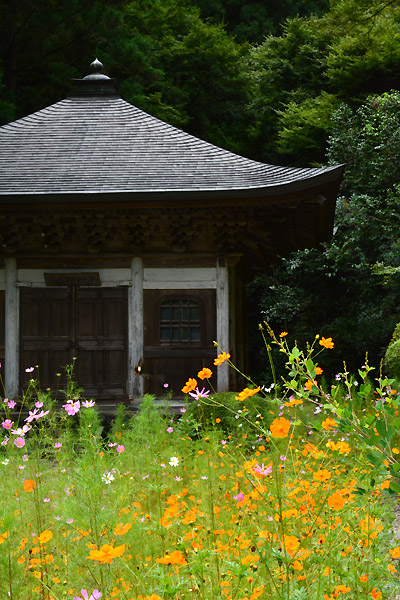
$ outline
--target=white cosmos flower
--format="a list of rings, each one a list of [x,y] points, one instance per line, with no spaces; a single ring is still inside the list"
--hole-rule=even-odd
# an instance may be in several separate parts
[[[169,462],[170,466],[177,467],[179,464],[179,458],[174,456],[172,457],[171,457]]]

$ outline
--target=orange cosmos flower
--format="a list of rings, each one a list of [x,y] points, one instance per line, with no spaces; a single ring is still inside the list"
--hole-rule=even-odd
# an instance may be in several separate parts
[[[390,551],[391,556],[395,559],[399,559],[400,557],[400,547],[397,547]]]
[[[348,586],[342,585],[336,585],[334,589],[334,594],[336,598],[339,594],[340,593],[346,593],[350,591],[352,589]]]
[[[258,385],[258,387],[254,389],[244,388],[244,390],[237,395],[239,396],[235,396],[235,400],[243,401],[259,392],[261,388]]]
[[[177,550],[170,554],[166,554],[164,557],[157,559],[156,558],[156,562],[160,564],[171,565],[186,565],[187,563],[185,556],[183,555],[181,551]]]
[[[36,543],[43,544],[47,543],[53,536],[53,534],[51,530],[47,529],[48,530],[43,531],[38,537],[34,538],[34,542]]]
[[[320,341],[319,339],[319,344],[324,347],[328,349],[332,349],[334,346],[334,342],[333,342],[331,337],[328,338],[322,337]]]
[[[37,485],[35,481],[31,479],[28,479],[24,481],[23,486],[25,491],[27,492],[31,492],[35,489]]]
[[[185,385],[182,389],[181,391],[184,393],[188,393],[195,389],[197,385],[197,381],[193,378],[189,378]]]
[[[273,421],[270,426],[271,435],[275,438],[283,438],[287,437],[291,425],[290,421],[283,417],[278,418]]]
[[[382,593],[375,587],[374,587],[371,592],[370,594],[373,599],[374,600],[378,600],[382,597]]]
[[[369,579],[367,575],[364,575],[360,576],[360,582],[365,582],[369,580],[367,579]]]
[[[319,375],[323,373],[323,369],[317,366],[316,368],[315,366],[315,371],[316,375]]]
[[[279,336],[281,338],[282,338],[288,335],[288,332],[284,331],[280,333]]]
[[[322,422],[322,428],[328,431],[338,425],[336,421],[335,420],[331,418],[328,418]]]
[[[289,554],[292,554],[296,552],[300,545],[300,541],[299,540],[296,536],[292,536],[284,535],[283,546],[284,550]]]
[[[5,539],[10,536],[10,533],[6,531],[2,534],[0,534],[0,543],[1,545],[4,541],[5,543]]]
[[[106,544],[99,549],[100,550],[94,549],[91,550],[89,556],[85,557],[88,559],[97,561],[101,564],[107,563],[112,565],[112,560],[120,556],[124,553],[125,545],[122,545],[114,548],[113,546]]]
[[[328,498],[328,504],[331,509],[336,510],[340,510],[344,505],[346,501],[342,495],[338,492],[336,492]]]
[[[303,566],[301,562],[298,560],[296,560],[291,563],[292,568],[296,570],[303,570]]]
[[[211,369],[205,367],[200,371],[198,373],[198,377],[202,380],[211,378],[212,374],[212,373]]]
[[[220,353],[216,359],[214,359],[214,365],[218,366],[219,365],[220,365],[227,360],[229,360],[231,356],[229,353],[223,352],[221,354]]]
[[[326,469],[321,469],[323,470],[319,470],[313,473],[313,478],[317,481],[321,481],[323,482],[328,481],[331,477],[331,473]]]
[[[128,522],[125,525],[121,523],[117,524],[116,528],[114,530],[114,535],[118,536],[121,535],[122,535],[129,531],[129,530],[132,526],[132,524]]]
[[[317,381],[315,380],[310,380],[310,379],[305,383],[305,387],[308,391],[312,391],[311,390],[313,386],[317,386]]]
[[[286,407],[291,407],[297,405],[299,405],[303,403],[303,400],[299,399],[292,398],[290,401],[291,402],[287,402],[283,405]]]

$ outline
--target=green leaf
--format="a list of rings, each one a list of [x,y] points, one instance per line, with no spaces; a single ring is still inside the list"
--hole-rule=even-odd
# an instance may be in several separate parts
[[[400,485],[397,480],[392,479],[389,484],[389,490],[390,490],[394,493],[400,494]]]
[[[295,346],[292,350],[291,352],[291,356],[297,359],[300,357],[301,353],[299,349]]]
[[[367,460],[371,463],[376,467],[380,467],[383,463],[383,457],[379,454],[375,452],[368,452],[366,456]]]

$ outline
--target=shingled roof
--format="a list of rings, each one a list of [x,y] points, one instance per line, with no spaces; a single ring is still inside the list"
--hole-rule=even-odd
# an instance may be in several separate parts
[[[97,67],[97,72],[81,80],[76,80],[76,91],[68,98],[21,119],[0,127],[0,195],[11,196],[70,194],[99,194],[108,193],[151,194],[208,192],[267,196],[288,191],[295,191],[316,185],[339,180],[343,167],[319,168],[294,168],[269,165],[242,157],[192,136],[140,110],[119,97],[114,81],[101,73]]]

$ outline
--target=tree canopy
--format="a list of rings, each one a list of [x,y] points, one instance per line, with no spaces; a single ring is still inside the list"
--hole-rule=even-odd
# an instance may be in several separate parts
[[[354,368],[367,348],[375,361],[382,357],[400,312],[398,271],[400,252],[397,240],[400,191],[397,165],[400,151],[400,129],[398,124],[400,79],[400,4],[395,0],[290,0],[265,2],[252,0],[79,0],[0,0],[0,123],[5,123],[40,109],[66,96],[72,78],[87,75],[89,63],[97,56],[104,64],[108,74],[119,79],[124,99],[158,117],[197,136],[238,153],[264,162],[308,166],[345,161],[347,167],[336,215],[336,233],[325,249],[300,252],[285,258],[268,272],[259,273],[250,288],[255,321],[264,316],[302,340],[316,332],[337,337],[336,363],[330,366],[337,369],[339,359],[352,356]]]

